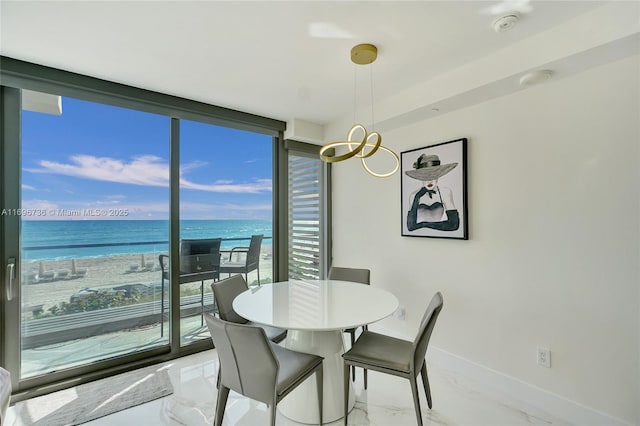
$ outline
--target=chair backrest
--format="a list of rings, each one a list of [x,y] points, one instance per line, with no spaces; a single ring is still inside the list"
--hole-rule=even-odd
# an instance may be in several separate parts
[[[169,256],[165,254],[160,254],[158,257],[160,267],[161,267],[162,276],[164,279],[168,279],[169,263],[168,265],[169,257]]]
[[[332,266],[329,271],[328,275],[328,279],[347,281],[355,282],[370,285],[370,270],[368,269],[349,268]]]
[[[243,276],[238,274],[211,284],[212,289],[217,304],[220,317],[222,320],[240,324],[244,324],[248,322],[246,319],[237,314],[233,308],[232,303],[235,297],[249,288]]]
[[[279,364],[263,329],[259,327],[230,323],[217,318],[209,313],[205,313],[205,319],[219,358],[221,372],[220,381],[221,385],[250,398],[267,403],[271,403],[275,395]]]
[[[433,297],[426,310],[421,321],[418,333],[413,343],[414,351],[414,371],[419,372],[425,359],[426,352],[429,341],[438,316],[443,306],[443,298],[441,293],[437,292]]]
[[[252,235],[246,259],[246,265],[247,271],[258,267],[260,258],[261,245],[263,239],[263,235]]]
[[[204,271],[218,270],[220,265],[220,256],[221,238],[214,238],[210,239],[185,239],[181,240],[180,252],[181,258],[181,262],[180,271],[188,273]]]
[[[212,238],[210,239],[185,239],[181,240],[180,253],[182,255],[214,254],[219,253],[222,239],[220,238]]]

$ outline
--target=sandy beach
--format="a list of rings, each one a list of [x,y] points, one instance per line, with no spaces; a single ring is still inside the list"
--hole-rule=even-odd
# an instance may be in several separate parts
[[[22,304],[24,314],[30,314],[31,308],[41,305],[44,311],[61,302],[69,302],[69,298],[78,291],[89,288],[94,289],[107,289],[127,284],[160,284],[162,274],[158,257],[160,253],[146,253],[142,254],[118,255],[90,258],[76,259],[76,276],[72,272],[72,259],[49,261],[24,261],[22,267]],[[261,281],[272,278],[272,265],[271,246],[263,246],[261,250],[260,271]],[[248,277],[250,282],[257,280],[257,275],[254,270]],[[199,288],[199,283],[185,284]],[[44,274],[40,269],[41,262]],[[209,289],[209,282],[205,287]]]

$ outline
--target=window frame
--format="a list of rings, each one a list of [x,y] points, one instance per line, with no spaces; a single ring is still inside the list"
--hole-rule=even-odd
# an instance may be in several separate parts
[[[185,119],[273,136],[274,154],[278,153],[286,123],[282,121],[135,87],[6,57],[0,55],[0,104],[2,108],[0,143],[0,164],[9,163],[17,155],[9,150],[20,149],[20,123],[21,106],[19,90],[25,89],[163,115],[170,120],[169,152],[170,160],[170,214],[169,245],[172,262],[171,277],[177,283],[179,270],[179,220],[180,120]],[[180,347],[180,333],[173,333],[169,346],[99,362],[20,381],[12,374],[13,402],[94,380],[209,349],[213,347],[211,340]],[[17,227],[4,216],[1,232],[0,259],[4,270],[11,245],[19,239]],[[279,231],[276,201],[279,197],[279,155],[274,155],[273,181],[273,242],[275,256]],[[5,207],[5,200],[20,201],[20,183],[9,185],[6,175],[2,174],[0,178],[0,209]],[[0,327],[0,347],[19,346],[20,338],[8,325]],[[16,372],[20,362],[8,351],[4,351],[0,355],[0,364]],[[2,297],[0,301],[0,318],[16,313],[16,306]],[[175,313],[179,311],[179,286],[172,286],[171,307]],[[179,315],[172,315],[171,327],[175,330],[180,320]],[[5,291],[4,275],[0,280],[3,295]],[[279,270],[274,267],[274,280]]]

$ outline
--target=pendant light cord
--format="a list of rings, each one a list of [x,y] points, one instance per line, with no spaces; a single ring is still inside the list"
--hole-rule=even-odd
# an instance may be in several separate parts
[[[369,63],[370,79],[370,88],[371,110],[371,129],[375,132],[375,126],[374,103],[374,93],[373,70],[373,65]],[[357,69],[358,65],[354,63],[353,96],[353,121],[351,122],[357,123],[356,117],[357,107]]]
[[[357,101],[356,103],[357,95],[357,67],[358,65],[354,63],[353,65],[354,69],[353,90],[353,123],[356,123],[356,115]]]
[[[370,86],[371,108],[371,127],[372,131],[375,131],[374,109],[374,97],[373,76],[373,64],[369,64],[370,70]]]

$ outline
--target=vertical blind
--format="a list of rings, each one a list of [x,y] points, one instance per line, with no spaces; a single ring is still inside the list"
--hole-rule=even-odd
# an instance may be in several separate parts
[[[288,165],[288,182],[289,186],[288,197],[288,236],[289,244],[288,263],[289,267],[288,272],[290,279],[316,279],[320,278],[322,267],[323,240],[321,237],[323,233],[322,211],[323,169],[321,160],[316,156],[307,156],[289,151]]]

